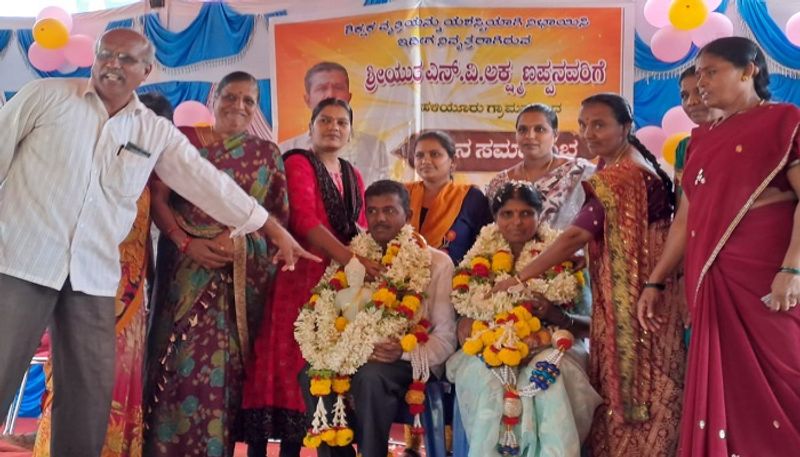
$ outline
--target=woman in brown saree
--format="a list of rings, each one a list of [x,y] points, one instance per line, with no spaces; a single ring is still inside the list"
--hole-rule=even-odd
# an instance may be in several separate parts
[[[275,270],[272,259],[275,249],[262,232],[232,238],[229,229],[168,189],[162,182],[153,183],[153,218],[163,234],[159,243],[153,304],[152,326],[149,338],[145,420],[145,456],[186,456],[190,455],[229,456],[233,454],[234,444],[231,429],[240,405],[245,362],[258,327]],[[284,222],[289,213],[284,172],[279,150],[275,144],[245,133],[257,105],[258,87],[254,78],[245,72],[233,72],[221,80],[214,94],[215,126],[181,129],[207,160],[231,175],[238,184],[270,212],[270,216]]]

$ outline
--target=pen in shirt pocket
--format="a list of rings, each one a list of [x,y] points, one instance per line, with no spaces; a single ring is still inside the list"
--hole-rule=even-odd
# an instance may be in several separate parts
[[[131,142],[127,142],[125,145],[121,145],[116,154],[119,155],[123,149],[130,151],[130,152],[146,158],[149,158],[152,154],[143,149],[135,144]]]

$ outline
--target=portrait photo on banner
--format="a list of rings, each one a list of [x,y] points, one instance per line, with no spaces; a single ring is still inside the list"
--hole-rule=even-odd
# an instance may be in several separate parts
[[[515,117],[522,107],[531,103],[551,104],[559,115],[560,133],[556,144],[561,154],[584,156],[588,150],[578,139],[577,116],[582,99],[599,92],[614,92],[631,99],[634,76],[632,46],[634,36],[633,3],[621,1],[595,2],[565,1],[556,8],[549,2],[510,0],[492,8],[470,0],[459,6],[447,6],[442,2],[397,2],[363,9],[328,11],[324,15],[280,17],[271,20],[273,75],[273,123],[279,142],[296,141],[299,137],[308,136],[311,111],[318,96],[333,96],[348,100],[353,108],[353,137],[375,137],[391,155],[391,178],[412,179],[414,136],[427,130],[444,130],[454,138],[457,148],[457,181],[483,185],[494,173],[517,163],[523,158],[515,142]]]

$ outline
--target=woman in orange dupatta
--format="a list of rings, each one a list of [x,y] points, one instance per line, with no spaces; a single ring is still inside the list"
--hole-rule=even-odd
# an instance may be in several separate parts
[[[504,290],[540,275],[553,266],[571,258],[576,251],[588,243],[593,302],[590,336],[589,374],[592,384],[604,400],[596,410],[589,439],[593,457],[616,456],[673,456],[677,447],[685,354],[682,338],[683,324],[681,319],[683,303],[673,277],[665,282],[665,320],[663,333],[654,334],[645,330],[636,320],[636,303],[643,288],[658,286],[645,282],[661,253],[666,239],[674,205],[672,183],[655,158],[632,134],[632,113],[627,102],[616,94],[597,94],[582,101],[579,119],[581,134],[591,151],[602,158],[597,173],[584,183],[587,200],[574,222],[547,248],[517,275],[497,285],[495,291]]]
[[[679,456],[727,457],[732,456],[796,456],[800,449],[800,307],[796,306],[800,298],[800,166],[800,110],[793,105],[765,103],[770,97],[765,56],[755,43],[745,38],[733,37],[713,41],[700,50],[697,60],[698,87],[706,104],[723,112],[722,118],[694,129],[689,147],[690,157],[683,176],[684,196],[663,257],[648,280],[658,282],[676,267],[685,253],[686,289],[692,320]],[[649,289],[639,301],[639,320],[654,332],[663,332],[659,291]]]
[[[446,251],[456,265],[460,261],[474,242],[482,227],[492,222],[488,201],[480,190],[468,184],[457,184],[452,181],[455,156],[455,144],[450,136],[441,131],[429,131],[417,136],[414,152],[414,166],[422,181],[405,184],[409,192],[412,212],[411,224],[427,241],[433,247]]]

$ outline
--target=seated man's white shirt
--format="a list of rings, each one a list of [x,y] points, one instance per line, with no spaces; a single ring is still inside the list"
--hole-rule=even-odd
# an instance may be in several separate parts
[[[444,364],[447,360],[457,349],[456,322],[455,311],[450,298],[452,279],[454,271],[454,266],[449,256],[438,249],[427,247],[431,254],[431,280],[425,292],[427,296],[422,302],[424,315],[431,323],[429,339],[423,346],[427,352],[429,364],[432,372],[441,378],[444,372]],[[403,360],[410,360],[408,354],[403,353]]]
[[[167,120],[150,111],[136,98],[111,118],[90,82],[85,79],[53,79],[33,80],[0,109],[0,264],[0,273],[59,290],[69,275],[73,290],[100,296],[114,296],[120,279],[119,246],[129,232],[137,212],[136,204],[153,170],[166,185],[222,223],[234,227],[234,236],[255,231],[265,223],[268,213],[229,177],[200,156],[184,135]]]
[[[384,143],[376,137],[366,133],[354,131],[351,139],[341,152],[339,157],[348,161],[361,172],[365,187],[374,182],[383,179],[390,179],[392,159]],[[305,133],[280,143],[280,150],[284,153],[293,149],[301,149],[310,150],[312,145],[309,131]]]

